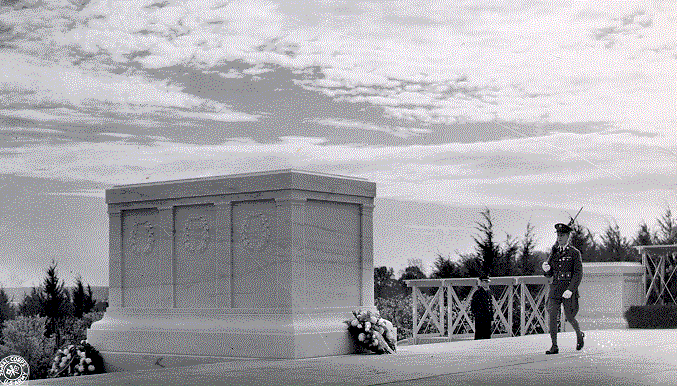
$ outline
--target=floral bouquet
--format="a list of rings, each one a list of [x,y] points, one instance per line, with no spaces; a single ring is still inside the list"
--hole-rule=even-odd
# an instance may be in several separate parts
[[[394,327],[390,321],[380,318],[378,312],[373,312],[369,310],[364,310],[357,312],[353,311],[354,318],[349,320],[345,321],[348,326],[348,330],[351,334],[363,348],[379,354],[390,353],[395,353],[396,349],[396,335]]]
[[[84,340],[77,345],[69,345],[64,349],[59,349],[53,360],[48,376],[52,378],[60,377],[84,375],[102,373],[104,372],[103,365],[103,360],[96,349]]]

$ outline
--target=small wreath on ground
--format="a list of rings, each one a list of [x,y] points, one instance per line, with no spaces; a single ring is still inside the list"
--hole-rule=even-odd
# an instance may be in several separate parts
[[[373,312],[369,310],[362,310],[358,312],[352,311],[354,318],[344,322],[348,325],[348,330],[359,346],[372,352],[379,354],[392,353],[396,353],[396,334],[393,324],[389,321],[379,317],[378,312]]]
[[[97,350],[83,339],[79,344],[75,345],[71,344],[62,349],[58,350],[52,362],[51,370],[49,370],[48,377],[54,378],[61,377],[85,375],[103,373],[104,369],[103,360]]]

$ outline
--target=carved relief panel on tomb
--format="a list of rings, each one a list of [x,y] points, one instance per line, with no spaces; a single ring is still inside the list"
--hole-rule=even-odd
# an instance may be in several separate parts
[[[271,241],[273,230],[271,215],[263,210],[250,213],[243,219],[241,227],[241,236],[240,240],[246,250],[256,252],[261,251]]]
[[[156,226],[149,221],[135,221],[132,227],[131,242],[131,250],[136,253],[141,253],[148,254],[152,252],[155,240],[155,230]]]
[[[237,308],[275,308],[281,306],[281,288],[283,264],[278,256],[274,242],[277,225],[276,206],[274,200],[263,200],[234,203],[233,210],[233,253],[232,278],[233,306]]]
[[[182,231],[183,233],[182,237],[184,246],[187,251],[197,252],[202,251],[206,248],[210,238],[210,234],[209,221],[207,220],[205,215],[190,215],[186,221]]]
[[[157,306],[159,302],[158,293],[149,290],[157,287],[160,281],[159,264],[160,257],[168,252],[169,238],[162,238],[164,230],[159,222],[158,209],[137,209],[122,211],[123,237],[123,243],[122,282],[125,306],[130,307],[152,307]]]
[[[175,254],[176,308],[206,308],[220,307],[217,303],[219,292],[226,291],[218,286],[217,277],[221,264],[219,254],[216,250],[216,245],[213,241],[215,236],[214,213],[214,207],[210,203],[201,205],[179,206],[175,207],[175,228],[176,232],[175,241]]]

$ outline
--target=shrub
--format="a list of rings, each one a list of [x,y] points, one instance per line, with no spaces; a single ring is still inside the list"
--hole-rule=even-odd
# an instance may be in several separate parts
[[[664,305],[654,305],[632,306],[626,311],[624,315],[628,323],[629,328],[660,328],[664,329],[677,328],[677,305],[671,304]]]
[[[412,294],[400,294],[389,298],[379,298],[375,299],[375,305],[379,312],[381,317],[392,322],[397,329],[397,341],[410,338],[413,336]],[[438,331],[436,326],[432,323],[423,325],[420,333],[432,333]],[[425,308],[419,304],[417,311],[419,322],[425,312]],[[432,296],[423,295],[429,300],[432,299]]]
[[[375,299],[375,305],[380,314],[381,317],[391,322],[397,329],[397,341],[412,337],[412,328],[413,324],[412,313],[412,295],[401,295],[389,298],[379,298]]]
[[[51,365],[51,360],[55,347],[54,338],[48,338],[44,337],[46,317],[30,317],[20,316],[13,320],[5,321],[3,328],[4,345],[0,346],[0,357],[4,358],[5,356],[14,355],[22,356],[28,363],[30,368],[29,379],[38,379],[45,378]]]
[[[30,369],[29,379],[41,379],[47,377],[57,350],[54,337],[48,338],[44,337],[47,317],[34,316],[20,316],[13,320],[5,321],[2,331],[4,338],[4,345],[0,345],[0,358],[10,355],[20,355],[29,363]],[[100,320],[103,316],[103,312],[92,312],[84,315],[82,319],[68,318],[64,319],[62,327],[63,333],[62,337],[67,345],[76,345],[86,339],[86,331],[94,321]]]
[[[77,344],[86,339],[86,330],[90,328],[93,322],[100,320],[103,316],[103,312],[91,312],[83,315],[81,319],[70,317],[65,319],[63,327],[63,336],[62,337],[64,345]]]

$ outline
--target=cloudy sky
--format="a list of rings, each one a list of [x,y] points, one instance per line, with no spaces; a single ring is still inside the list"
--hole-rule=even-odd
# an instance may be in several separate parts
[[[550,226],[585,205],[585,215],[602,226],[616,220],[626,235],[632,235],[643,218],[651,225],[667,204],[676,207],[677,153],[675,90],[677,9],[673,1],[401,0],[341,1],[299,0],[278,1],[148,0],[2,0],[0,11],[0,182],[4,200],[0,204],[0,283],[21,287],[40,277],[51,258],[57,259],[67,281],[78,272],[89,283],[107,285],[107,224],[104,191],[113,185],[286,168],[296,168],[367,178],[377,183],[378,198],[445,205],[449,208],[510,208],[520,216],[502,223],[505,232],[519,235],[537,207],[543,222],[541,247],[554,241]],[[432,222],[414,213],[397,219],[399,230],[442,230],[442,252],[468,248],[468,235],[451,238],[448,230],[470,230],[472,223]],[[416,255],[384,250],[398,236],[390,221],[376,220],[375,264],[400,267]]]

